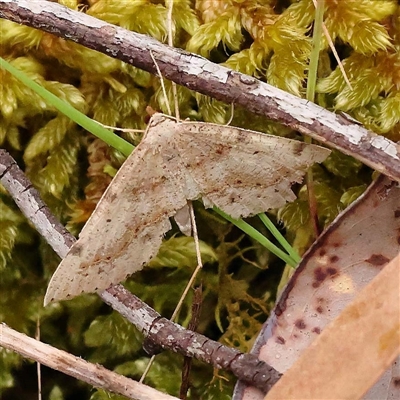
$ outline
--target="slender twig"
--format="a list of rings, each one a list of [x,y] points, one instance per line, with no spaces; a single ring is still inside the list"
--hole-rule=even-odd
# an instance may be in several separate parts
[[[223,345],[195,332],[190,331],[162,317],[154,310],[120,285],[116,285],[99,294],[103,300],[138,328],[151,341],[166,349],[199,359],[216,367],[232,371],[238,378],[266,392],[267,392],[282,375],[252,354],[243,354],[236,350]],[[14,199],[21,210],[60,257],[65,257],[69,249],[75,241],[74,237],[61,225],[41,199],[39,193],[32,185],[10,155],[4,150],[0,149],[0,181]]]
[[[168,43],[171,47],[173,45],[172,28],[172,21],[173,1],[171,0],[168,5],[167,23],[168,39]],[[166,106],[169,114],[171,114],[171,110],[167,94],[165,87],[164,81],[156,61],[153,56],[151,52],[149,52],[155,65],[159,76],[161,86],[165,100]],[[177,95],[177,89],[176,84],[172,81],[172,89],[174,101],[175,115],[176,119],[179,121],[180,117],[179,106]],[[171,321],[175,321],[178,314],[185,298],[187,294],[185,290],[179,301],[170,319]],[[140,379],[140,382],[143,382],[155,360],[156,353],[153,353]],[[145,345],[146,345],[145,350],[149,349],[151,352],[158,351],[157,346],[155,346],[147,339]],[[198,238],[196,244],[196,238],[195,236],[196,252],[199,251]],[[189,201],[187,206],[192,210],[192,203]],[[189,289],[189,284],[187,284],[187,288]],[[199,258],[199,252],[198,255]]]
[[[201,309],[202,303],[202,284],[196,288],[194,290],[192,305],[192,315],[188,325],[188,330],[196,331],[200,320]],[[190,373],[192,361],[192,358],[188,357],[185,357],[182,369],[182,380],[180,390],[180,399],[187,400],[187,393],[190,387]]]
[[[25,357],[36,361],[51,368],[83,381],[95,387],[104,389],[127,397],[131,399],[144,400],[177,400],[177,398],[163,393],[157,390],[111,371],[97,364],[93,364],[71,354],[29,337],[12,329],[4,324],[0,324],[0,346],[18,353]]]
[[[173,23],[172,18],[174,1],[172,0],[168,2],[167,15],[167,19],[168,43],[169,47],[173,47],[173,38],[172,25]],[[178,98],[177,91],[177,87],[175,82],[172,82],[172,91],[174,102],[175,114],[175,116],[179,121],[180,119],[179,103]]]
[[[155,354],[153,354],[150,359],[146,366],[146,367],[139,381],[141,383],[143,383],[146,377],[152,366],[155,359]]]
[[[344,68],[331,37],[327,28],[324,22],[322,21],[320,25],[320,27],[322,30],[325,36],[329,46],[338,64],[339,68],[346,83],[352,91],[354,89],[353,88]],[[323,10],[320,9],[324,7],[322,7],[318,4],[318,0],[313,0],[314,5],[316,9],[316,20],[318,19],[317,14]]]
[[[152,60],[153,60],[157,73],[158,77],[159,75],[160,82],[164,97],[167,110],[167,114],[172,115],[172,112],[169,103],[167,94],[163,80],[163,77],[160,70],[156,60],[151,51],[150,50],[150,55]]]
[[[57,3],[41,0],[0,0],[0,17],[46,31],[104,53],[154,74],[156,73],[156,67],[150,55],[151,51],[164,77],[198,92],[228,103],[238,104],[250,111],[262,115],[300,132],[356,158],[367,165],[396,180],[400,180],[400,149],[395,143],[366,129],[344,115],[333,113],[313,103],[292,95],[256,79],[211,62],[200,56],[167,46],[150,37],[123,29],[80,12],[69,9]]]
[[[41,365],[40,361],[37,360],[37,375],[38,395],[38,400],[42,400],[42,388],[41,369]],[[38,313],[36,324],[35,340],[40,341],[40,317]]]
[[[191,277],[188,282],[171,318],[172,321],[174,321],[180,310],[182,306],[183,302],[186,297],[196,278],[203,266],[201,256],[200,246],[199,241],[193,206],[192,202],[188,203],[188,204],[193,235],[195,245],[197,261],[197,266]]]

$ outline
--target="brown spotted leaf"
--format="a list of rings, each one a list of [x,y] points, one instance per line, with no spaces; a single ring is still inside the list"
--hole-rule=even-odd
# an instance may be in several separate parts
[[[368,285],[359,292],[355,298],[343,311],[338,317],[334,319],[302,354],[294,364],[283,376],[266,396],[264,400],[317,399],[361,399],[400,354],[400,252]],[[383,399],[386,391],[373,395],[373,399]]]
[[[293,183],[301,181],[307,168],[314,163],[323,161],[330,153],[329,149],[296,141],[232,127],[205,123],[185,122],[178,123],[172,119],[157,113],[152,119],[146,135],[118,172],[83,229],[78,240],[60,264],[50,281],[44,303],[71,298],[85,292],[103,291],[111,285],[119,283],[138,270],[155,255],[160,247],[163,235],[171,228],[169,219],[185,206],[188,200],[202,199],[206,207],[218,207],[234,218],[244,217],[282,206],[287,202],[296,199],[291,187]]]
[[[263,360],[282,373],[286,372],[321,333],[328,324],[335,319],[365,286],[370,283],[384,267],[400,253],[400,189],[397,183],[381,176],[355,203],[338,216],[307,252],[279,299],[270,317],[264,325],[252,350]],[[363,398],[373,400],[400,399],[400,365],[398,360],[382,375],[380,379]],[[235,392],[234,400],[261,400],[265,395],[253,388],[238,383]],[[339,360],[342,355],[339,342],[337,356]],[[392,277],[398,285],[399,274]],[[369,363],[368,358],[363,362]]]

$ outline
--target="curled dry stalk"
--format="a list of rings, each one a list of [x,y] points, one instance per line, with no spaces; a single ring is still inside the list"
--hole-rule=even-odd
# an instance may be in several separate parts
[[[190,223],[195,245],[197,261],[197,266],[186,286],[170,319],[171,321],[175,321],[180,311],[184,301],[198,274],[203,267],[195,216],[192,202],[189,200],[187,206],[189,210],[190,219]],[[167,20],[168,42],[169,46],[173,47],[172,19],[173,5],[173,0],[168,1]],[[150,53],[156,67],[160,81],[167,108],[169,114],[171,114],[171,109],[169,105],[168,97],[162,75],[158,65],[152,53]],[[180,119],[179,104],[177,92],[177,86],[175,82],[172,82],[172,90],[174,102],[175,115],[178,122]],[[155,358],[155,354],[153,354],[146,367],[140,379],[141,384],[143,382],[153,363]],[[186,359],[187,371],[190,371],[190,363]]]

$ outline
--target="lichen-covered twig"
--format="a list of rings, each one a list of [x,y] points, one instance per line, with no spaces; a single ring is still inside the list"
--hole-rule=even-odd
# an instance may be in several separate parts
[[[152,341],[162,347],[211,364],[215,367],[232,371],[237,378],[267,392],[282,375],[252,354],[245,354],[209,339],[195,332],[189,331],[161,316],[154,310],[128,291],[121,285],[116,285],[99,294],[101,298],[115,310],[125,317]],[[12,196],[21,210],[61,258],[65,257],[71,245],[75,242],[75,238],[69,233],[53,215],[41,199],[39,192],[34,188],[12,157],[4,150],[0,149],[0,181]]]
[[[228,103],[238,104],[253,112],[267,117],[300,132],[356,158],[372,168],[400,182],[400,148],[395,143],[366,129],[345,115],[335,114],[313,103],[292,95],[256,79],[211,62],[204,58],[163,44],[150,37],[123,29],[80,12],[77,12],[55,3],[42,0],[31,1],[27,0],[0,0],[0,17],[46,31],[66,39],[71,40],[152,73],[157,73],[152,54],[164,77],[198,92]]]
[[[203,335],[186,329],[161,316],[150,307],[128,291],[121,285],[117,285],[110,288],[101,294],[102,299],[136,326],[148,338],[162,347],[210,364],[219,369],[229,370],[243,382],[254,382],[251,384],[267,393],[275,383],[282,375],[251,354],[245,354],[207,338]]]

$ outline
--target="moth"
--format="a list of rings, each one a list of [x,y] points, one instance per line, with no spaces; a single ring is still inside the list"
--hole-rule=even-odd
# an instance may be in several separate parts
[[[293,140],[228,126],[195,122],[178,122],[162,114],[155,114],[150,122],[149,127],[141,142],[127,159],[116,175],[81,232],[79,238],[62,261],[52,277],[47,290],[44,303],[72,298],[82,293],[101,291],[124,280],[133,273],[140,270],[159,250],[164,234],[172,228],[169,219],[187,205],[187,201],[201,198],[206,208],[216,206],[234,218],[246,217],[280,207],[296,198],[291,189],[292,183],[301,182],[307,168],[315,162],[322,162],[331,153],[328,149]]]

